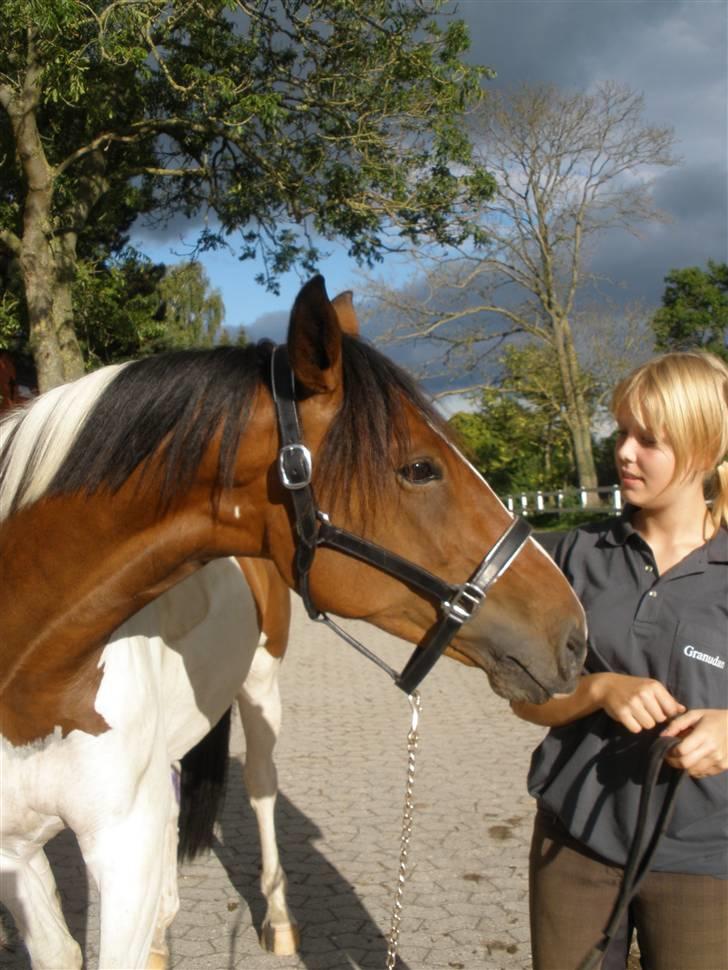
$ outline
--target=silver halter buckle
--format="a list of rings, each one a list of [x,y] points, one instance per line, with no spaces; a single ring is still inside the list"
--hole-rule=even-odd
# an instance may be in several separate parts
[[[305,488],[311,483],[312,473],[312,457],[308,448],[301,444],[288,444],[281,448],[278,456],[279,472],[282,483],[288,490],[296,490]]]
[[[461,623],[465,623],[477,613],[485,598],[485,592],[477,586],[471,583],[464,583],[458,590],[451,600],[443,602],[442,606],[443,612]]]

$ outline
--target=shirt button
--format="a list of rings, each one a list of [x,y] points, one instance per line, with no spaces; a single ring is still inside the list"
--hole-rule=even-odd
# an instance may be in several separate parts
[[[654,590],[650,590],[648,594],[651,598],[653,598],[657,597],[657,592]]]
[[[649,564],[646,564],[644,568],[645,568],[645,571],[649,572],[653,572],[653,566]]]

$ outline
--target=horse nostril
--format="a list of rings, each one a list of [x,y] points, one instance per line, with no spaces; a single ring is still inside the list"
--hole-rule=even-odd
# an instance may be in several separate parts
[[[583,665],[586,654],[586,640],[584,634],[580,628],[571,628],[566,637],[561,654],[561,659],[559,665],[560,672],[565,678],[570,678],[576,675],[580,670]]]
[[[584,633],[579,627],[571,631],[567,640],[567,649],[571,651],[581,663],[586,655],[586,638]]]

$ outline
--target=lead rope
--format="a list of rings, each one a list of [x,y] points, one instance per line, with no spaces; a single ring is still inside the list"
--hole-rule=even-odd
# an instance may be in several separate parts
[[[617,931],[628,910],[630,901],[648,872],[658,844],[672,817],[678,788],[685,775],[684,771],[671,769],[665,790],[664,798],[652,830],[648,828],[650,810],[657,788],[658,777],[666,755],[680,742],[681,737],[657,737],[652,743],[648,758],[648,762],[640,796],[635,833],[623,874],[621,886],[608,923],[599,941],[579,964],[578,970],[598,970],[613,936]]]
[[[408,853],[413,821],[414,802],[413,797],[416,752],[419,740],[418,727],[421,704],[420,696],[417,690],[408,695],[412,713],[410,730],[407,737],[408,760],[400,850],[399,865],[388,942],[386,970],[394,970],[396,964],[399,941],[400,925],[402,916],[404,887],[407,876]]]

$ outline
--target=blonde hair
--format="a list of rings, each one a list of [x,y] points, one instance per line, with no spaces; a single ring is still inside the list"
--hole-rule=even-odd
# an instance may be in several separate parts
[[[611,409],[614,416],[625,408],[644,430],[667,441],[675,455],[675,479],[685,477],[697,471],[705,471],[705,497],[711,501],[711,516],[716,527],[728,524],[728,365],[714,354],[696,351],[668,353],[653,359],[639,367],[617,385],[612,396]]]

